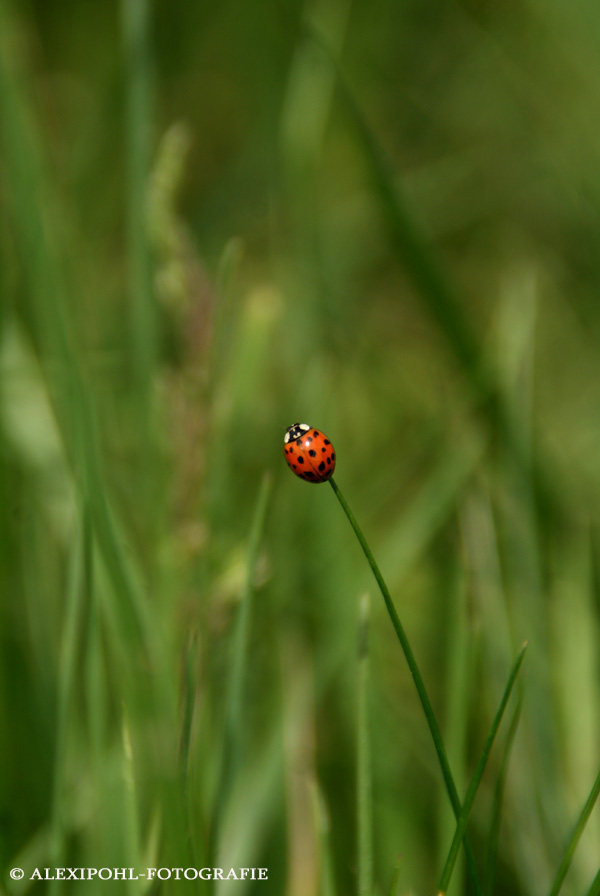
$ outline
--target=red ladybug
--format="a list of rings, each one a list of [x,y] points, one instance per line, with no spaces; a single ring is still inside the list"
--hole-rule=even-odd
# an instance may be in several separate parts
[[[333,446],[330,441],[321,431],[304,423],[295,423],[287,429],[284,439],[284,453],[287,464],[296,475],[308,482],[319,483],[324,482],[330,479],[335,469],[336,457]]]

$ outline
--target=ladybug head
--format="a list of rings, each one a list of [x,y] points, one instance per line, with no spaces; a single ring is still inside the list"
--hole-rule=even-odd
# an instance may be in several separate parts
[[[305,433],[311,429],[311,428],[307,423],[296,423],[288,427],[284,437],[284,445],[298,438],[302,437]]]

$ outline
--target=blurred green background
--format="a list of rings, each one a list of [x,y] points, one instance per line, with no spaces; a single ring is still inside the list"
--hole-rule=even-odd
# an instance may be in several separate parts
[[[461,795],[467,786],[517,650],[528,639],[520,720],[512,749],[506,720],[476,800],[469,831],[484,893],[548,894],[573,825],[597,776],[599,760],[600,236],[600,8],[597,3],[358,0],[86,3],[2,0],[0,4],[0,640],[0,891],[46,893],[46,885],[27,880],[34,867],[269,867],[269,882],[216,885],[215,892],[339,896],[357,892],[357,645],[360,596],[371,593],[368,723],[372,773],[374,894],[433,893],[455,828],[421,707],[370,571],[328,485],[315,489],[291,477],[282,458],[283,433],[297,419],[322,428],[337,446],[337,478],[381,566],[429,687]],[[588,823],[562,892],[599,893],[600,816]],[[113,892],[213,892],[211,883],[104,883]],[[53,883],[47,892],[95,892],[98,883]],[[449,892],[473,893],[461,864]],[[500,790],[502,809],[496,843],[493,820]],[[7,876],[14,865],[26,870],[21,883]]]

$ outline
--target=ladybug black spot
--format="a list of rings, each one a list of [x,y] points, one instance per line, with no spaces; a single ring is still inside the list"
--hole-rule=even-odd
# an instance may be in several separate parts
[[[327,460],[326,458],[328,464],[331,465],[332,461],[331,456],[329,456],[328,458],[327,456]]]
[[[322,471],[325,469],[325,464],[323,461],[319,464],[318,468],[321,472]]]
[[[304,458],[302,457],[298,457],[298,463],[300,464],[304,464]]]
[[[324,439],[324,444],[327,445],[331,444],[329,439]]]
[[[312,457],[316,457],[316,452],[314,449],[310,449],[309,451],[309,455]]]

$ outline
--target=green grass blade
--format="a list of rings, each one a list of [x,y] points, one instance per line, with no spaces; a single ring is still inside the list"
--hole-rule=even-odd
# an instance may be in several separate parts
[[[198,648],[198,640],[197,631],[191,632],[186,645],[182,674],[183,702],[178,750],[178,760],[179,782],[186,821],[186,833],[190,854],[195,859],[196,851],[193,833],[193,809],[188,777],[190,749],[197,693],[196,668]]]
[[[156,639],[148,609],[133,582],[125,560],[125,551],[109,510],[97,436],[92,394],[84,378],[66,314],[69,284],[63,270],[62,220],[66,213],[56,196],[36,119],[29,111],[33,106],[25,66],[15,51],[16,43],[8,38],[16,26],[11,22],[10,5],[3,2],[0,7],[4,25],[0,30],[0,94],[3,100],[3,113],[0,117],[0,132],[7,180],[11,183],[11,209],[16,239],[23,252],[22,265],[27,298],[21,311],[36,345],[64,442],[64,449],[88,505],[96,536],[118,598],[117,609],[133,637],[140,637],[150,656]]]
[[[125,862],[135,867],[140,857],[140,828],[138,814],[138,802],[135,769],[131,731],[131,726],[126,705],[123,703],[122,710],[121,726],[122,748],[123,811],[123,818],[124,854]]]
[[[390,889],[390,896],[401,896],[400,889],[401,884],[400,879],[401,864],[402,864],[400,857],[396,863]]]
[[[320,885],[319,892],[320,896],[335,896],[336,892],[334,878],[332,849],[330,831],[330,821],[329,814],[323,794],[316,781],[311,785],[311,791],[319,851],[320,877]]]
[[[352,512],[335,480],[331,478],[329,482],[353,529],[370,566],[383,597],[389,615],[408,664],[426,719],[432,738],[444,781],[456,819],[460,818],[461,804],[450,766],[439,726],[418,665],[384,579],[367,542]],[[470,878],[476,893],[482,893],[473,856],[467,837],[464,837],[464,846]]]
[[[466,790],[468,763],[468,741],[473,692],[478,686],[478,680],[474,667],[479,640],[473,637],[473,627],[469,624],[468,591],[460,571],[449,571],[447,578],[447,594],[443,595],[446,607],[445,642],[446,658],[442,673],[444,677],[444,708],[443,737],[459,793],[463,794]],[[440,800],[437,807],[437,826],[440,851],[434,866],[439,869],[443,867],[447,853],[447,844],[451,843],[456,827],[456,820],[450,806]],[[464,880],[464,870],[458,857],[455,874]]]
[[[394,245],[401,255],[405,268],[432,315],[447,337],[456,355],[479,394],[490,394],[490,379],[483,372],[477,339],[462,310],[458,293],[439,262],[428,241],[396,186],[394,173],[388,160],[365,119],[329,47],[315,28],[306,24],[310,34],[336,70],[338,89],[359,137]]]
[[[52,801],[50,847],[51,860],[57,867],[63,863],[67,821],[64,808],[65,796],[64,792],[68,755],[67,745],[73,708],[73,690],[76,674],[84,604],[91,581],[91,529],[88,514],[84,508],[77,538],[74,544],[67,597],[63,636],[61,644],[58,686],[55,755]],[[57,892],[61,887],[54,881],[50,891]]]
[[[455,511],[456,504],[468,483],[476,472],[488,447],[488,440],[478,436],[462,440],[460,447],[446,442],[435,464],[431,468],[426,479],[418,491],[406,505],[398,522],[391,525],[381,549],[380,559],[383,565],[393,564],[397,577],[404,577],[432,539],[434,534]]]
[[[479,344],[478,338],[462,309],[463,299],[398,186],[395,173],[387,156],[362,112],[328,43],[312,25],[306,24],[309,34],[336,71],[338,89],[356,133],[370,171],[373,183],[391,239],[405,270],[430,315],[444,335],[460,365],[474,397],[487,413],[492,428],[498,432],[514,458],[519,473],[528,482],[531,475],[531,461],[525,436],[520,426],[499,398],[500,393],[498,381]],[[536,496],[545,514],[551,512],[553,490],[547,474],[538,460],[535,471]]]
[[[250,531],[247,560],[245,585],[234,628],[232,645],[231,670],[225,708],[225,726],[221,765],[211,828],[211,854],[216,858],[220,828],[226,803],[239,762],[240,752],[243,741],[243,689],[246,676],[249,632],[251,616],[251,609],[256,567],[260,543],[263,533],[272,484],[272,476],[267,472],[262,479]]]
[[[573,858],[574,853],[587,822],[600,792],[600,771],[596,778],[569,840],[555,878],[554,882],[550,891],[549,896],[555,896],[559,893]]]
[[[371,896],[373,889],[372,807],[372,783],[370,750],[369,705],[369,656],[368,637],[369,615],[369,596],[365,595],[361,601],[359,627],[357,701],[358,705],[357,720],[357,815],[358,867],[358,896]]]
[[[181,781],[185,784],[188,772],[189,754],[196,693],[196,684],[195,671],[198,641],[197,634],[194,630],[189,636],[185,652],[183,674],[183,704],[178,753],[179,768]]]
[[[129,259],[129,284],[132,307],[131,332],[137,403],[143,423],[147,424],[147,407],[155,364],[157,331],[156,311],[152,285],[152,274],[147,215],[150,162],[150,125],[152,100],[149,37],[149,13],[150,3],[146,0],[122,0],[123,45],[125,69],[125,107],[127,183],[126,203]]]
[[[483,750],[470,782],[457,823],[456,830],[440,880],[439,890],[442,894],[446,893],[451,877],[461,844],[465,836],[467,824],[486,765],[509,699],[520,669],[528,644],[524,643],[513,666],[499,706],[486,739]]]
[[[586,895],[587,896],[600,896],[600,869],[599,869]]]
[[[488,839],[486,866],[484,884],[484,893],[489,896],[493,893],[494,878],[498,852],[501,812],[504,793],[504,786],[511,752],[519,722],[522,705],[522,691],[518,697],[508,730],[499,773],[494,792],[490,828]]]

